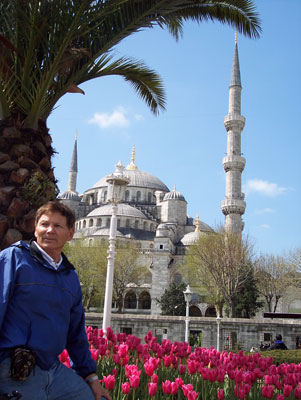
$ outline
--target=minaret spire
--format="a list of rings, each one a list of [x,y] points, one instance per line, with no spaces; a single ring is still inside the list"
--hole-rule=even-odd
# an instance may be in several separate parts
[[[68,191],[77,193],[76,191],[77,175],[78,171],[77,160],[77,144],[78,132],[76,129],[75,140],[73,150],[72,158],[70,166],[69,174],[68,187]]]
[[[242,88],[241,83],[238,52],[237,41],[237,34],[235,34],[235,45],[229,91],[229,111],[224,120],[224,124],[227,132],[227,156],[223,158],[223,166],[226,173],[226,192],[225,199],[221,205],[222,211],[225,216],[225,230],[234,233],[241,233],[244,226],[241,216],[244,214],[246,206],[244,199],[244,195],[241,190],[241,176],[245,166],[245,158],[241,156],[241,134],[245,124],[245,119],[241,114],[241,92]]]

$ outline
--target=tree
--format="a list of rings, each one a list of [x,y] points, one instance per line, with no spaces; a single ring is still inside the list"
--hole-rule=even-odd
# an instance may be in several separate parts
[[[243,271],[245,271],[247,278],[243,285],[236,295],[235,304],[235,316],[239,318],[250,318],[255,316],[257,311],[263,307],[263,301],[259,301],[260,294],[256,284],[256,281],[254,275],[254,268],[250,265],[241,267]]]
[[[52,140],[47,127],[47,118],[54,109],[59,99],[67,93],[84,93],[79,85],[90,80],[105,76],[116,75],[123,77],[129,83],[155,114],[165,107],[165,96],[161,78],[142,62],[126,57],[114,59],[111,52],[119,42],[139,30],[159,26],[167,29],[176,39],[182,34],[184,21],[189,20],[200,22],[214,20],[234,26],[238,31],[250,37],[258,37],[260,29],[258,16],[252,0],[173,0],[78,0],[1,0],[0,5],[0,190],[0,231],[1,249],[17,240],[31,238],[34,227],[34,211],[42,203],[57,196],[56,183],[51,158],[55,151],[52,146]]]
[[[131,242],[125,242],[117,241],[116,250],[116,256],[114,269],[113,292],[113,301],[116,301],[119,314],[123,309],[123,305],[124,297],[126,290],[130,287],[138,287],[145,282],[145,277],[148,272],[147,267],[143,263],[142,258],[141,260],[139,249],[135,243]]]
[[[178,283],[173,282],[164,292],[160,299],[156,299],[157,303],[161,305],[161,315],[173,315],[184,316],[186,312],[186,304],[185,300],[184,293],[186,286],[184,282]]]
[[[294,276],[294,269],[292,265],[288,263],[284,257],[266,254],[259,257],[256,262],[255,275],[258,289],[260,293],[265,299],[269,312],[275,312],[280,299],[286,294],[288,287],[292,286],[295,282]]]
[[[235,308],[238,294],[247,280],[251,271],[244,268],[247,265],[252,265],[252,247],[247,238],[242,238],[240,234],[235,234],[219,229],[218,231],[205,235],[200,236],[199,240],[188,249],[187,266],[190,282],[194,282],[194,286],[198,285],[200,287],[207,288],[207,293],[211,293],[215,298],[215,304],[219,303],[223,300],[229,309],[230,317],[235,317]],[[220,311],[217,306],[218,314]]]
[[[82,240],[74,240],[71,245],[67,243],[64,248],[64,251],[72,263],[75,267],[78,274],[82,289],[83,303],[86,310],[93,306],[98,308],[103,303],[105,283],[106,279],[107,253],[108,244],[101,242],[96,246],[90,247],[86,246]]]

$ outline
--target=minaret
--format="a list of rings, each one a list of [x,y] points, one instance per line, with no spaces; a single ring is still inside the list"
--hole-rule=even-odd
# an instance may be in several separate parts
[[[245,166],[245,158],[241,156],[241,134],[245,124],[245,119],[241,114],[241,92],[242,88],[241,84],[239,63],[237,41],[237,35],[235,32],[235,45],[231,77],[229,91],[229,111],[224,120],[224,125],[227,132],[227,156],[223,158],[223,166],[226,173],[226,192],[225,199],[221,205],[222,211],[225,216],[225,230],[234,233],[241,233],[244,226],[241,216],[245,213],[246,204],[244,200],[244,195],[241,190],[241,176]]]
[[[78,171],[77,162],[77,141],[78,133],[76,130],[75,140],[72,157],[69,173],[68,188],[68,192],[72,192],[77,193],[76,191],[77,175]]]

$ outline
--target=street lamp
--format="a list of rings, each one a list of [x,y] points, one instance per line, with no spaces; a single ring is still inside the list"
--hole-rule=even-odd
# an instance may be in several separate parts
[[[216,318],[217,326],[217,346],[216,348],[218,352],[220,349],[220,325],[221,319],[219,315],[219,313]]]
[[[192,293],[188,284],[186,288],[186,290],[182,293],[184,293],[184,297],[186,302],[186,309],[185,328],[185,342],[188,343],[189,343],[189,304],[191,300],[192,296]]]
[[[108,326],[109,328],[111,324],[112,293],[113,291],[114,265],[116,236],[117,230],[117,216],[118,204],[124,200],[125,189],[130,180],[123,173],[124,168],[120,160],[116,166],[115,164],[115,170],[112,174],[108,176],[106,180],[108,184],[108,194],[107,196],[108,200],[112,205],[112,213],[110,222],[109,243],[106,282],[103,317],[103,331],[106,336]]]

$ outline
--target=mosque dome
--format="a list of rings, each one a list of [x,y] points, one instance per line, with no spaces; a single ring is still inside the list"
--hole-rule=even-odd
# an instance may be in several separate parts
[[[129,179],[128,187],[138,187],[156,190],[167,192],[169,192],[169,189],[161,180],[147,172],[139,170],[135,163],[135,146],[133,146],[131,161],[124,171],[124,173]],[[95,183],[94,188],[107,187],[107,175]]]
[[[163,201],[170,200],[179,200],[186,201],[184,197],[181,193],[176,190],[176,185],[173,190],[173,191],[166,193],[163,199]]]
[[[130,206],[126,204],[119,204],[118,206],[117,215],[119,216],[123,216],[146,219],[146,216],[138,209]],[[112,216],[112,204],[108,204],[101,207],[96,208],[87,215],[87,218],[90,217]]]
[[[61,200],[67,200],[80,201],[80,197],[76,192],[70,191],[66,191],[56,196]]]
[[[199,221],[199,217],[197,214],[196,221],[196,226],[195,231],[185,234],[181,240],[181,242],[184,246],[188,246],[193,244],[197,242],[200,237],[211,232],[213,232],[212,228],[208,225],[201,221]]]

